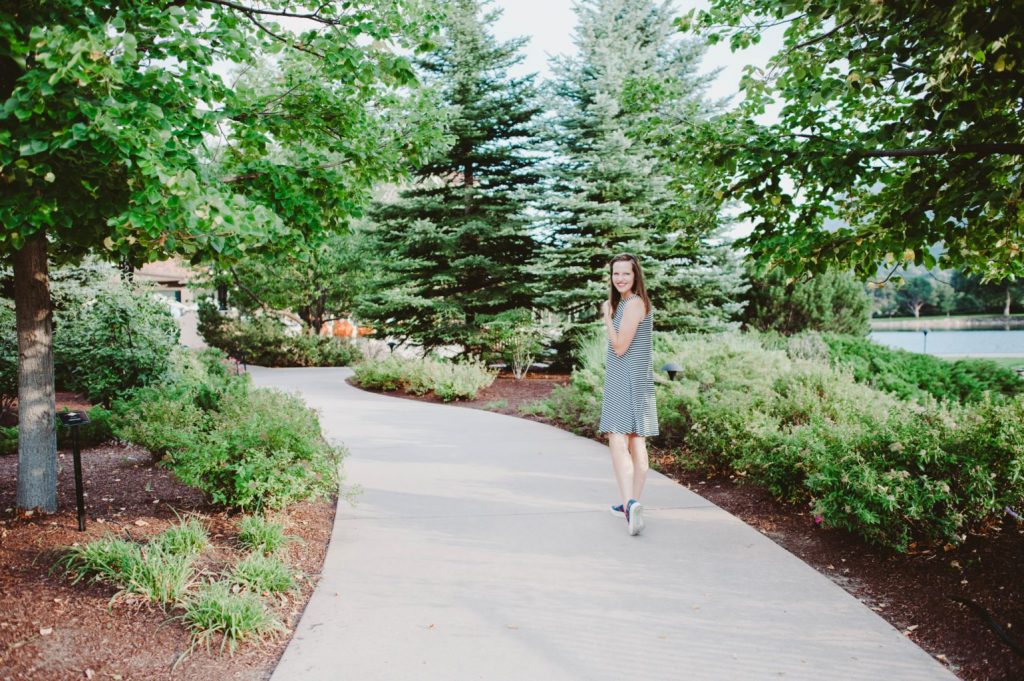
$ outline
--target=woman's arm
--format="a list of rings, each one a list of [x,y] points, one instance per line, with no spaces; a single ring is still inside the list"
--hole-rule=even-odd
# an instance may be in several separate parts
[[[645,307],[642,300],[637,297],[627,301],[618,332],[615,330],[609,305],[607,301],[603,307],[606,332],[611,343],[613,352],[618,356],[622,356],[627,352],[640,324],[644,317]]]

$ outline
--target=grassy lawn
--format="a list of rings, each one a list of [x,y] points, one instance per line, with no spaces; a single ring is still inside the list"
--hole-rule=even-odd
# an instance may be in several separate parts
[[[990,358],[982,356],[975,356],[974,359],[985,359],[994,363],[1001,367],[1013,369],[1024,368],[1024,357],[1000,357]],[[946,359],[949,361],[954,361],[957,359],[961,359],[961,357],[952,358],[942,357],[942,359]]]

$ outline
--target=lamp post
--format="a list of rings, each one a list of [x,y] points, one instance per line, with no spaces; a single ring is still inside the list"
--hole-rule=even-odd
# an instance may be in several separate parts
[[[923,335],[924,340],[923,347],[923,354],[927,354],[927,340],[928,330],[924,328],[923,332],[924,336]]]
[[[394,340],[390,340],[386,342],[392,354],[393,354],[394,349],[398,343]]]
[[[662,370],[666,372],[668,376],[670,381],[674,380],[677,373],[682,371],[683,369],[679,364],[670,362],[663,365]]]
[[[85,525],[84,486],[83,485],[80,450],[79,427],[90,422],[87,414],[83,411],[69,411],[57,413],[61,425],[70,428],[72,433],[74,470],[75,475],[77,510],[78,527],[79,531],[85,531]]]

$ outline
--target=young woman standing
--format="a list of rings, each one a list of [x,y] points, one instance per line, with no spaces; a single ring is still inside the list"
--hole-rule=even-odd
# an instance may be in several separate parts
[[[621,504],[612,507],[612,514],[626,518],[629,535],[638,535],[644,528],[643,506],[639,502],[649,467],[645,438],[659,433],[653,381],[652,350],[653,316],[640,265],[636,257],[628,254],[614,256],[610,263],[610,296],[601,305],[608,343],[600,432],[608,434],[612,462],[621,497]]]

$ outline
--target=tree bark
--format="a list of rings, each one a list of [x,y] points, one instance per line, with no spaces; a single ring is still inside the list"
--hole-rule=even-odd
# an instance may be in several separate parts
[[[56,416],[52,332],[52,304],[49,291],[46,235],[42,230],[27,240],[24,246],[12,254],[19,361],[18,397],[19,403],[19,451],[17,485],[17,507],[27,510],[38,509],[49,514],[57,511],[56,488]]]
[[[1011,290],[1011,286],[1007,283],[1005,290],[1005,300],[1004,311],[1003,316],[1008,319],[1011,314],[1011,305],[1012,301]]]

